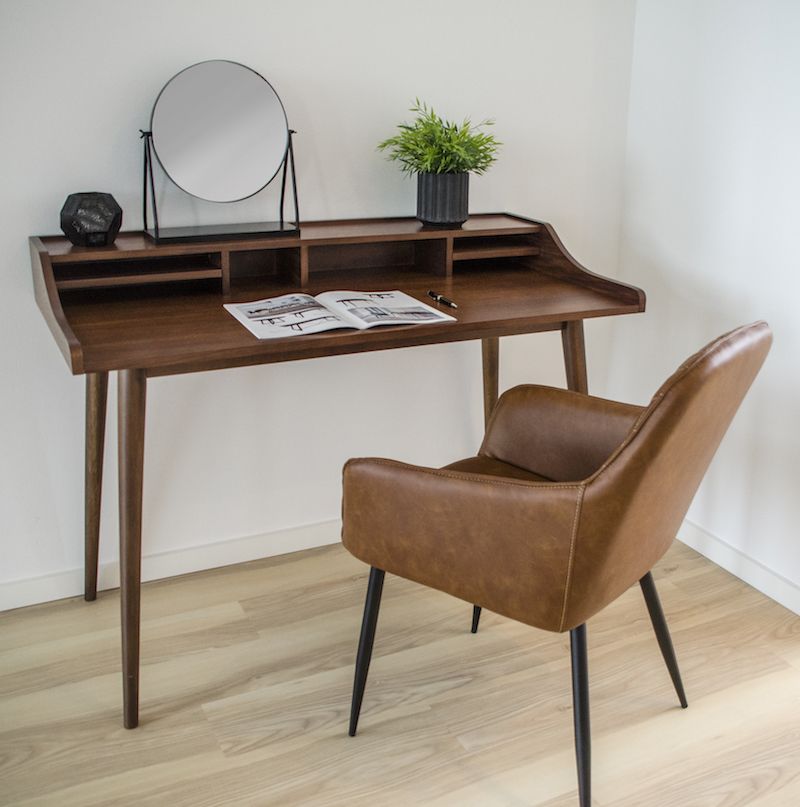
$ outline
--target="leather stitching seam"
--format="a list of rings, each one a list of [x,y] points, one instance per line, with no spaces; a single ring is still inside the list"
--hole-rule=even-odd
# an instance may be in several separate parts
[[[378,458],[355,460],[356,463],[360,462],[383,465],[441,477],[490,485],[502,485],[526,488],[569,489],[583,489],[583,484],[568,484],[519,480],[512,480],[500,478],[490,478],[486,475],[475,474],[471,475],[444,471],[440,469],[436,469],[404,464]]]
[[[559,632],[563,632],[566,617],[567,605],[572,577],[573,568],[579,521],[580,514],[586,486],[580,485],[579,492],[576,502],[575,512],[573,522],[569,556],[565,581],[564,594],[560,624],[559,625]]]

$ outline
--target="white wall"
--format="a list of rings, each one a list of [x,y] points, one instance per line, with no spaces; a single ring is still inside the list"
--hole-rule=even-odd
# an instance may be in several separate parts
[[[284,101],[296,139],[302,211],[304,218],[413,214],[414,186],[374,150],[418,95],[448,116],[496,117],[496,134],[505,143],[499,165],[472,183],[472,212],[504,209],[552,221],[574,255],[593,270],[612,275],[617,271],[624,141],[634,13],[633,0],[524,1],[408,0],[401,5],[365,0],[298,2],[176,0],[153,2],[0,0],[0,45],[3,166],[0,241],[0,355],[2,447],[0,469],[0,609],[81,591],[82,525],[83,380],[70,375],[33,301],[26,237],[58,231],[58,213],[67,193],[84,190],[111,191],[125,211],[124,227],[140,228],[141,155],[137,129],[147,127],[152,103],[165,80],[192,62],[223,57],[247,64],[269,78]],[[482,431],[479,345],[470,343],[153,380],[148,387],[144,530],[145,578],[336,540],[340,466],[349,455],[380,454],[437,465],[474,452]],[[546,336],[504,340],[501,386],[531,380],[563,384],[558,337]],[[228,219],[251,220],[267,208],[262,196],[235,209],[203,205],[165,187],[161,211],[164,224]],[[116,546],[115,400],[112,383],[101,549],[104,583],[112,583]],[[589,323],[591,382],[605,378],[611,323]],[[653,332],[648,319],[612,326],[619,334]],[[294,454],[298,443],[314,456],[313,464]],[[633,278],[647,288],[652,278],[648,275]]]
[[[648,313],[615,332],[607,387],[626,399],[644,401],[676,364],[713,337],[741,323],[763,318],[769,321],[776,335],[772,353],[724,442],[691,509],[682,538],[788,606],[800,613],[800,494],[800,363],[800,319],[797,314],[800,288],[797,236],[800,213],[800,104],[797,97],[800,72],[800,3],[790,0],[755,3],[724,0],[640,0],[637,4],[626,160],[622,245],[623,276],[643,286],[648,292]]]

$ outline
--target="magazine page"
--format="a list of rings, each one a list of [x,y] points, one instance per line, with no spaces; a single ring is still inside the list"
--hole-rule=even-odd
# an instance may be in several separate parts
[[[267,339],[314,333],[339,328],[354,327],[350,322],[325,307],[312,296],[305,294],[288,294],[278,297],[245,303],[225,304],[224,308],[259,339]]]
[[[446,314],[398,290],[370,292],[340,291],[327,292],[317,295],[317,300],[333,312],[337,312],[354,327],[362,329],[382,325],[419,324],[453,321],[455,317]]]

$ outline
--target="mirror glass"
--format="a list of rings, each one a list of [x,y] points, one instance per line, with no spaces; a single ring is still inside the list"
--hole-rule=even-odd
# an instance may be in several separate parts
[[[236,62],[216,60],[196,64],[180,72],[165,85],[154,104],[151,121],[152,143],[161,166],[173,182],[188,193],[205,200],[220,202],[238,201],[253,195],[265,187],[277,173],[286,155],[289,135],[286,115],[279,97],[271,85],[258,73]]]

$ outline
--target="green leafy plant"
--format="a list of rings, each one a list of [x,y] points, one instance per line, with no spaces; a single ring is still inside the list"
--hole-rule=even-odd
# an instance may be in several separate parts
[[[474,126],[468,118],[459,124],[443,119],[418,98],[410,110],[418,115],[412,124],[402,123],[398,125],[399,133],[381,142],[377,149],[388,152],[387,159],[400,162],[402,171],[411,175],[421,173],[455,173],[470,172],[481,175],[496,161],[498,148],[502,144],[491,135],[478,130],[494,124],[494,120],[486,120]]]

